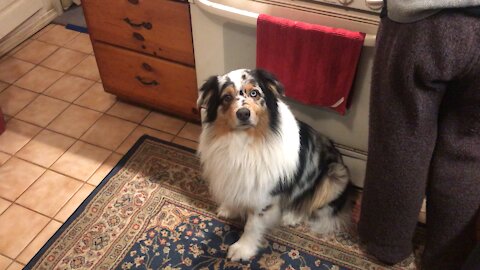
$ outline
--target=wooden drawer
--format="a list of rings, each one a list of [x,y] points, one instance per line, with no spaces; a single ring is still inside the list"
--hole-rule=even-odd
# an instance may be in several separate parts
[[[153,57],[122,49],[99,42],[94,42],[94,49],[105,90],[120,97],[126,98],[132,101],[148,105],[170,113],[176,114],[194,120],[199,121],[199,116],[196,106],[197,94],[196,77],[194,68],[189,67]]]
[[[177,61],[193,66],[194,60],[189,8],[188,3],[183,3],[164,0],[83,0],[82,4],[90,34],[93,39],[128,48],[144,53]]]

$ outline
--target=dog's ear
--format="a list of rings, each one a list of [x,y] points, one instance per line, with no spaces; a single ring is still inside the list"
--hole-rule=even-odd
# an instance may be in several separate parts
[[[276,76],[269,72],[265,70],[261,69],[255,69],[254,71],[253,69],[253,74],[257,81],[262,84],[261,87],[263,86],[267,88],[275,94],[275,96],[284,96],[284,87],[279,81],[276,77]]]
[[[219,105],[220,101],[219,95],[220,91],[219,86],[218,76],[212,76],[207,79],[205,83],[200,87],[198,94],[197,105],[200,110],[201,118],[202,123],[207,122],[212,122],[216,120],[217,114],[217,109]]]
[[[211,77],[207,79],[205,83],[200,87],[198,94],[197,104],[198,108],[208,108],[208,104],[211,97],[217,93],[219,92],[218,77],[216,76],[211,76]]]

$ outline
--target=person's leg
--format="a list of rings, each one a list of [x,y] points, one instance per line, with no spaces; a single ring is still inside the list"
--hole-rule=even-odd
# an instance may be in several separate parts
[[[449,87],[441,110],[437,143],[434,153],[431,168],[431,175],[427,190],[427,243],[422,261],[423,269],[459,269],[462,265],[475,245],[475,226],[477,213],[480,208],[480,58],[480,46],[472,55],[472,62],[465,75],[459,76]],[[476,29],[477,41],[477,47],[480,42],[480,19]]]
[[[462,266],[461,270],[476,270],[480,269],[480,243],[478,243],[476,247],[474,249],[470,254],[467,260],[463,266]]]
[[[372,80],[370,111],[370,128],[367,168],[362,203],[361,216],[358,227],[361,240],[366,243],[367,250],[383,262],[394,264],[409,256],[412,250],[412,240],[423,198],[424,198],[432,155],[436,144],[439,107],[442,101],[448,81],[454,78],[469,60],[464,57],[466,44],[455,28],[462,27],[456,20],[459,16],[441,13],[415,23],[405,24],[396,23],[383,18],[377,38],[377,48]]]

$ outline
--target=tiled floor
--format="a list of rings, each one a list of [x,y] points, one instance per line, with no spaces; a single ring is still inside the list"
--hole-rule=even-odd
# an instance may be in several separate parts
[[[147,134],[196,149],[200,130],[198,125],[119,101],[114,96],[104,92],[88,35],[68,30],[60,26],[49,25],[0,60],[0,106],[7,120],[7,128],[0,138],[0,269],[21,269],[93,190],[140,136]]]

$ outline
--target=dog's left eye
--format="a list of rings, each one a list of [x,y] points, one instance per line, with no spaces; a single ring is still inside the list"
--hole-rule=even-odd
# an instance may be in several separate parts
[[[256,90],[252,90],[250,93],[250,96],[253,97],[257,97],[259,94],[260,93]]]

